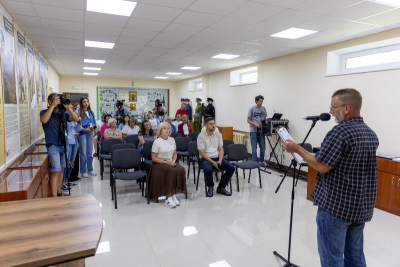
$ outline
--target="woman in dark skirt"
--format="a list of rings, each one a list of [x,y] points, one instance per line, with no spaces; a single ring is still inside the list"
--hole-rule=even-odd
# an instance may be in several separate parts
[[[163,122],[157,127],[157,135],[158,139],[153,143],[152,150],[152,159],[153,163],[151,169],[149,179],[149,197],[152,201],[157,202],[159,197],[164,196],[166,197],[165,204],[168,208],[174,208],[180,204],[176,196],[179,193],[187,194],[185,169],[176,162],[177,157],[175,140],[170,137],[171,129],[169,123]]]

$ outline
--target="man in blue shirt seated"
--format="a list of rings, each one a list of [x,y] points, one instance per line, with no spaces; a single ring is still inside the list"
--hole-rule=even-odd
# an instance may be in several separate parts
[[[61,188],[63,177],[63,171],[66,166],[64,143],[66,146],[65,133],[66,125],[68,121],[79,121],[79,118],[70,106],[65,104],[61,105],[59,96],[57,93],[53,93],[48,96],[48,102],[49,106],[48,109],[42,110],[40,113],[40,119],[45,135],[46,146],[48,151],[49,157],[51,177],[50,183],[52,196],[54,197],[62,195]],[[62,106],[67,111],[61,112]]]

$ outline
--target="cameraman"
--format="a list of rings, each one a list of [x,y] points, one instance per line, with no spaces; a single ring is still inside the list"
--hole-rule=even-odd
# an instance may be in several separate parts
[[[265,137],[262,133],[262,121],[266,120],[267,114],[266,108],[262,106],[264,98],[261,94],[255,97],[255,101],[256,105],[251,107],[248,112],[247,121],[250,126],[250,134],[252,150],[252,160],[257,163],[257,143],[259,144],[260,150],[260,158],[259,165],[262,167],[266,167],[264,160],[265,150]]]
[[[167,108],[164,106],[163,105],[159,99],[158,98],[155,102],[155,107],[153,111],[155,118],[159,119],[160,123],[161,122],[167,121],[166,120],[168,116]]]
[[[117,125],[119,125],[122,121],[124,116],[126,115],[130,115],[129,111],[128,110],[124,108],[124,101],[117,100],[116,107],[117,107],[114,111],[113,116],[117,121]]]
[[[51,192],[53,197],[62,196],[61,188],[63,177],[63,170],[66,166],[64,145],[65,143],[65,135],[66,123],[70,121],[79,122],[79,118],[75,113],[72,108],[63,101],[62,105],[60,101],[60,96],[56,93],[51,93],[48,97],[48,102],[49,106],[48,109],[42,110],[40,113],[40,119],[45,135],[46,146],[48,151],[49,157],[51,177],[50,183],[51,185]],[[60,109],[65,109],[67,112],[62,113]]]

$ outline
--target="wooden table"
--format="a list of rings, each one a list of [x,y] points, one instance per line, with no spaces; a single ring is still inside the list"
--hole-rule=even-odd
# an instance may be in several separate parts
[[[43,266],[59,264],[75,261],[71,263],[63,266],[84,266],[84,258],[94,256],[102,234],[102,211],[96,199],[91,195],[74,196],[16,201],[0,203],[0,266]]]

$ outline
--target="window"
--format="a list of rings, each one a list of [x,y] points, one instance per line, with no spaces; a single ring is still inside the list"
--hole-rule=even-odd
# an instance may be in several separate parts
[[[202,79],[200,78],[198,79],[190,80],[188,83],[188,91],[190,92],[197,91],[201,91],[202,89]]]
[[[258,68],[259,67],[255,66],[253,67],[247,68],[234,71],[231,71],[230,76],[230,86],[253,84],[257,83],[258,79]]]
[[[381,41],[347,48],[328,52],[327,63],[327,76],[376,71],[400,68],[400,38],[394,38]]]
[[[202,81],[199,81],[195,82],[195,91],[201,91],[202,89]]]

